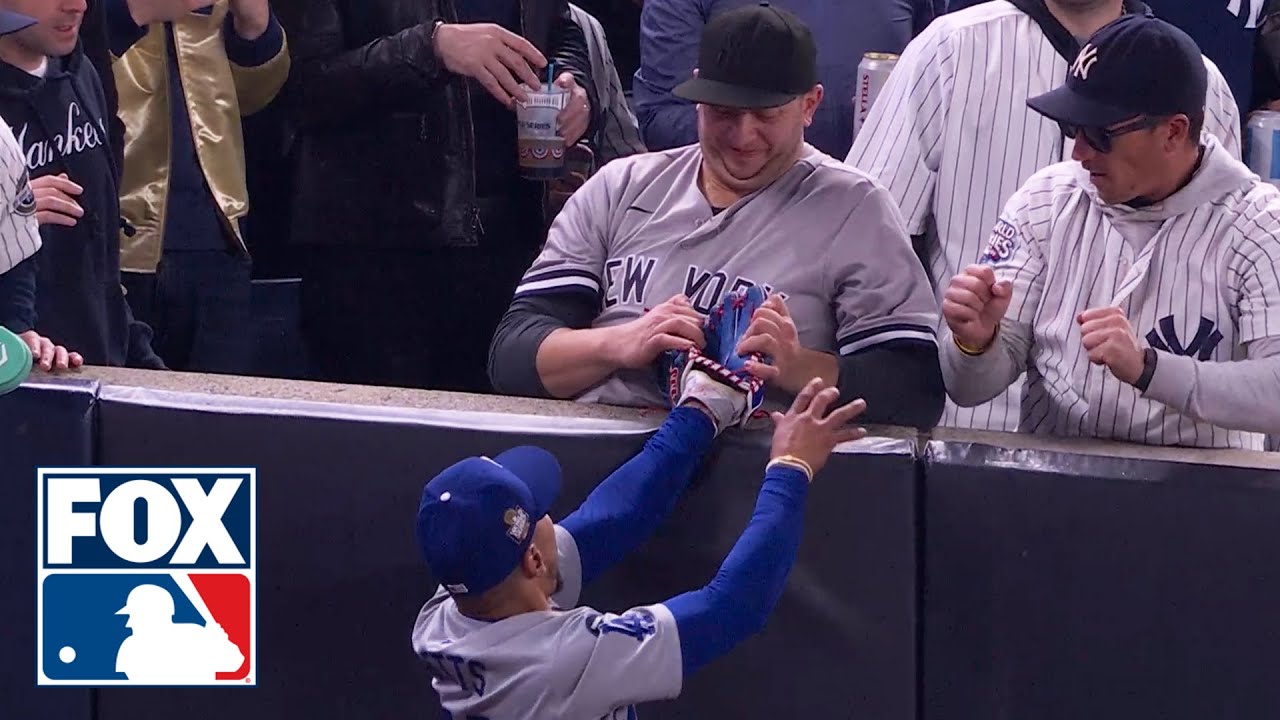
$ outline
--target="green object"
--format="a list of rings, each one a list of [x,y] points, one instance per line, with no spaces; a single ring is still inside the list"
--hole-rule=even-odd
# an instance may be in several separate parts
[[[4,395],[20,386],[29,375],[33,362],[33,357],[26,343],[16,335],[7,329],[0,327],[0,395]]]

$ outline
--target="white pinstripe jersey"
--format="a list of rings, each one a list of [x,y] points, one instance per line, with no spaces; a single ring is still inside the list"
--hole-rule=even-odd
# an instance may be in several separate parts
[[[979,256],[1006,200],[1035,172],[1071,155],[1058,126],[1026,107],[1026,99],[1053,90],[1065,80],[1069,64],[1056,50],[1035,20],[1004,0],[995,0],[940,17],[908,46],[873,107],[846,161],[885,184],[899,204],[911,234],[928,236],[930,272],[939,303],[951,278]],[[1205,130],[1218,138],[1238,158],[1240,154],[1240,122],[1236,103],[1221,72],[1206,58],[1209,75]],[[977,408],[959,408],[949,402],[941,422],[944,426],[1013,431],[1017,428],[1020,384],[1014,383],[1009,392]]]
[[[10,127],[0,119],[0,202],[3,206],[0,211],[0,273],[6,272],[24,260],[35,254],[41,245],[37,220],[35,198],[31,188],[24,155]]]
[[[1021,407],[1020,431],[1048,434],[1095,437],[1161,445],[1264,449],[1264,436],[1214,426],[1182,415],[1089,362],[1076,316],[1090,308],[1123,307],[1141,343],[1201,362],[1233,362],[1258,357],[1249,344],[1280,339],[1280,191],[1261,181],[1210,138],[1201,168],[1187,187],[1155,206],[1139,209],[1101,204],[1084,168],[1074,162],[1056,164],[1036,174],[1009,201],[981,261],[994,267],[998,280],[1013,281],[1013,297],[1001,331],[1031,342],[1026,358],[1027,382]]]
[[[574,292],[588,294],[601,308],[593,327],[615,326],[638,318],[647,310],[682,292],[699,312],[708,313],[725,293],[756,285],[781,294],[797,327],[801,345],[807,349],[849,355],[892,340],[915,339],[934,343],[938,314],[924,270],[913,253],[897,207],[885,189],[860,172],[805,144],[797,163],[778,180],[716,213],[699,187],[702,150],[697,145],[622,158],[605,166],[573,195],[551,227],[545,247],[516,289],[516,297]],[[667,404],[651,371],[622,370],[579,396],[578,401],[658,407]]]

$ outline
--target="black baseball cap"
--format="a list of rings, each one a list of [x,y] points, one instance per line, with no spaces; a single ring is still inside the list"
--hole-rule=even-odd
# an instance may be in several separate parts
[[[698,75],[676,87],[673,92],[678,97],[702,104],[750,109],[782,106],[817,86],[817,48],[809,28],[792,13],[765,3],[732,10],[713,16],[707,24],[702,35],[698,59]]]
[[[1088,40],[1070,67],[1065,84],[1047,93],[1028,99],[1028,106],[1046,117],[1067,125],[1104,128],[1138,116],[1198,115],[1204,111],[1208,82],[1207,72],[1200,48],[1187,34],[1174,26],[1149,14],[1127,14],[1103,27]]]
[[[28,16],[6,10],[0,10],[0,36],[10,34],[27,28],[37,23],[37,20]]]

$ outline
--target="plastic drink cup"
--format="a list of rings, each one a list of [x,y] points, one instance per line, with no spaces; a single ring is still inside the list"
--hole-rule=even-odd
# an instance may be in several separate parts
[[[569,100],[569,91],[545,82],[539,89],[524,88],[528,94],[528,101],[523,103],[517,102],[516,117],[518,140],[518,159],[521,175],[531,179],[546,180],[560,178],[565,173],[565,141],[559,134],[557,117]]]

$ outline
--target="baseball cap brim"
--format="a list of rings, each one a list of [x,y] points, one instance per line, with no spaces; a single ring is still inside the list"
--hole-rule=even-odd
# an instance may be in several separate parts
[[[676,96],[697,103],[716,106],[746,109],[762,109],[782,106],[797,98],[800,94],[777,92],[745,87],[703,78],[694,77],[677,86],[672,92]]]
[[[37,20],[28,16],[6,10],[0,10],[0,36],[10,34],[27,28],[36,24]]]
[[[1142,114],[1121,108],[1083,96],[1075,91],[1070,85],[1061,85],[1050,92],[1028,99],[1027,104],[1030,108],[1050,119],[1062,123],[1087,127],[1108,127]]]
[[[507,450],[491,459],[512,474],[528,488],[533,499],[534,504],[531,521],[535,522],[547,515],[558,498],[561,486],[561,468],[554,455],[544,449],[533,446],[521,446]]]

